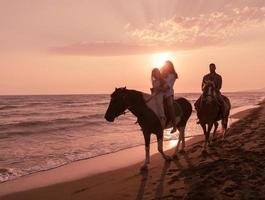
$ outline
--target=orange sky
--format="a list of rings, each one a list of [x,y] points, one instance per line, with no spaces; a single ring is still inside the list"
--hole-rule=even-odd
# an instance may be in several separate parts
[[[139,90],[148,91],[151,86],[150,81],[150,71],[166,52],[173,61],[180,78],[175,85],[175,92],[188,92],[200,90],[200,83],[203,75],[208,72],[208,65],[212,62],[216,63],[219,72],[223,75],[224,83],[223,91],[235,91],[261,88],[265,87],[265,55],[265,0],[220,0],[216,1],[208,0],[137,0],[133,1],[115,0],[80,1],[62,0],[58,1],[50,0],[1,0],[0,5],[0,70],[0,94],[65,94],[88,93],[109,93],[116,87],[125,86]]]

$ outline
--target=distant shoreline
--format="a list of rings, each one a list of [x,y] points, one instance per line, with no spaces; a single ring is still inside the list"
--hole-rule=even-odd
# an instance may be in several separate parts
[[[50,93],[44,94],[0,94],[0,97],[11,96],[67,96],[84,95],[108,95],[112,93],[112,91],[109,93],[83,93],[63,94],[65,93],[59,94],[48,94]],[[221,92],[224,94],[239,93],[265,93],[265,91],[263,90],[252,90],[248,91],[225,91]],[[201,92],[199,91],[195,91],[191,92],[181,92],[175,93],[175,95],[182,94],[201,94]],[[142,91],[145,92],[149,92],[147,91]]]

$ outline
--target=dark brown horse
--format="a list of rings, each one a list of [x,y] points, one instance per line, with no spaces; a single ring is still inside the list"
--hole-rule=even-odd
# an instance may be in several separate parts
[[[146,169],[150,161],[149,155],[150,137],[152,133],[156,135],[158,144],[158,150],[161,154],[165,160],[171,160],[171,158],[164,153],[163,148],[163,129],[159,119],[155,113],[147,106],[147,102],[143,97],[144,93],[134,90],[129,90],[125,88],[117,88],[111,95],[111,100],[108,108],[105,115],[105,119],[110,122],[114,122],[115,118],[125,113],[127,109],[137,117],[137,121],[141,128],[144,136],[145,142],[146,158],[144,164],[141,169],[143,170]],[[180,98],[174,101],[178,103],[181,108],[182,112],[181,119],[177,126],[180,133],[178,143],[175,154],[177,154],[178,148],[181,141],[183,150],[185,146],[185,128],[188,120],[191,115],[192,111],[192,107],[188,100]]]
[[[223,136],[224,138],[227,128],[228,120],[230,112],[231,106],[230,100],[225,96],[222,96],[225,103],[227,107],[226,109],[227,111],[223,114],[222,115],[222,110],[217,98],[216,99],[217,91],[215,90],[215,86],[213,82],[210,81],[206,83],[205,84],[203,88],[203,93],[202,95],[195,104],[195,107],[197,111],[197,115],[199,120],[199,124],[200,124],[203,130],[205,137],[204,151],[205,150],[207,150],[207,145],[211,144],[210,143],[210,135],[213,125],[214,127],[213,138],[215,138],[215,136],[218,126],[218,121],[222,120]]]

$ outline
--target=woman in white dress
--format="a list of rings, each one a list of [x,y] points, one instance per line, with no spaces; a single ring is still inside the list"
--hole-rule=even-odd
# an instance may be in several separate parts
[[[153,87],[151,88],[152,96],[152,97],[155,102],[155,109],[157,114],[160,119],[161,124],[163,128],[165,128],[166,118],[164,110],[163,100],[164,100],[165,91],[167,91],[168,87],[165,80],[163,79],[159,69],[158,68],[154,68],[152,71],[151,77],[152,85]]]
[[[161,73],[162,77],[165,81],[168,87],[167,88],[164,95],[166,103],[168,107],[169,112],[171,116],[173,127],[172,131],[170,132],[172,133],[176,132],[178,122],[180,121],[180,117],[178,116],[177,118],[174,105],[174,89],[173,89],[176,79],[178,79],[178,75],[175,70],[174,67],[173,63],[170,61],[166,61],[164,65],[161,69]]]

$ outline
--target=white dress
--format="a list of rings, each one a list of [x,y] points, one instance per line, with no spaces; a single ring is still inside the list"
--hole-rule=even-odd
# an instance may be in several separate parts
[[[152,83],[154,91],[152,95],[153,100],[155,109],[154,107],[153,109],[154,111],[159,118],[160,121],[163,129],[165,128],[166,122],[166,118],[164,108],[164,102],[163,104],[165,93],[161,91],[159,91],[159,86],[160,88],[161,84],[159,80],[153,80]]]

